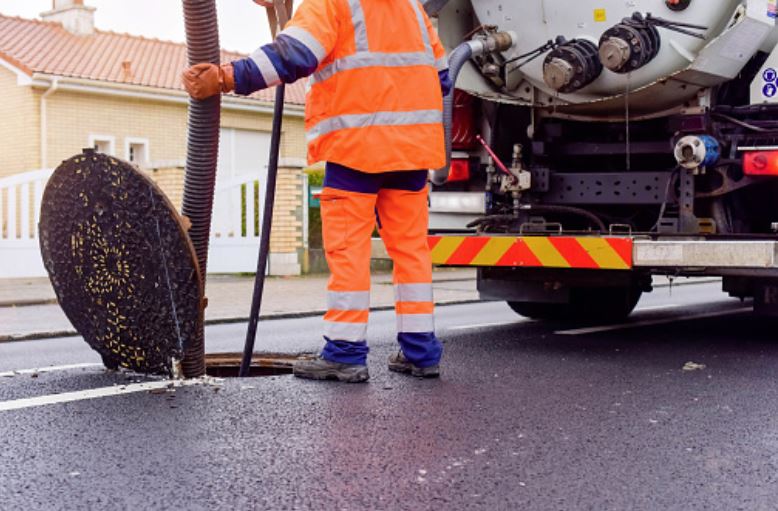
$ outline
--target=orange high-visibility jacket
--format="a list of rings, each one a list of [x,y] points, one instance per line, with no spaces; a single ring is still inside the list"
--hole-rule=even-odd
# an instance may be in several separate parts
[[[305,0],[281,34],[299,41],[317,58],[318,66],[310,78],[305,115],[309,162],[330,161],[369,173],[389,171],[439,168],[445,164],[441,87],[437,71],[448,68],[445,51],[424,10],[417,0]]]

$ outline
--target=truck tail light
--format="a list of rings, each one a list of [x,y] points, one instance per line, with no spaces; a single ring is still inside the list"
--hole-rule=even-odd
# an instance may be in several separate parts
[[[769,176],[778,176],[778,151],[760,151],[756,152],[748,152],[744,153],[743,168],[745,175],[754,176],[766,175]]]
[[[447,182],[455,182],[468,181],[470,178],[470,163],[468,159],[452,159]]]
[[[476,144],[476,114],[475,109],[476,103],[474,97],[459,89],[454,89],[454,95],[452,129],[452,148],[455,150],[465,150],[472,149]]]

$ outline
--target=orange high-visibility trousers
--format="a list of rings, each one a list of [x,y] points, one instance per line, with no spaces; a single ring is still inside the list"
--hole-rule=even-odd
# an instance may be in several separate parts
[[[356,171],[334,164],[328,164],[324,187],[320,197],[324,248],[331,274],[328,285],[328,310],[324,317],[326,344],[321,356],[335,362],[364,364],[368,350],[366,341],[369,310],[371,235],[376,224],[394,265],[393,278],[398,341],[406,358],[418,367],[429,367],[439,362],[443,348],[434,333],[431,259],[427,239],[428,213],[428,196],[426,184],[426,171],[410,171],[369,174]]]

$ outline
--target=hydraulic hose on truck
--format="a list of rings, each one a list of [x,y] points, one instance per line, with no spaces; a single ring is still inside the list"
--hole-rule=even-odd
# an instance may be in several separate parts
[[[276,88],[270,148],[260,244],[252,301],[247,332],[242,360],[239,373],[240,377],[248,377],[254,348],[264,286],[269,251],[279,154],[285,94],[285,84],[281,83]],[[272,5],[268,2],[264,2],[268,11],[268,16],[272,35],[274,38],[278,26],[283,27],[288,21],[291,8],[291,1],[273,0]]]
[[[449,56],[449,75],[452,82],[452,88],[444,98],[443,105],[443,116],[446,159],[445,167],[431,171],[431,181],[436,185],[441,185],[447,182],[451,159],[454,88],[460,71],[471,58],[490,52],[507,50],[515,44],[516,34],[509,32],[499,32],[489,36],[464,42],[455,48]]]
[[[189,235],[196,252],[204,288],[206,279],[208,250],[218,155],[221,96],[216,95],[203,100],[189,98],[187,136],[187,149],[182,214],[191,221]],[[215,0],[183,0],[188,60],[189,66],[204,62],[220,64],[220,48]],[[205,302],[200,305],[200,315],[196,334],[185,351],[182,365],[184,376],[190,378],[205,375],[204,326]]]

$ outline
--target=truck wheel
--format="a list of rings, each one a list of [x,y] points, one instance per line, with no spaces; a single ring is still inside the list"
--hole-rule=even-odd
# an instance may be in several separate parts
[[[570,303],[516,302],[507,302],[510,307],[520,315],[534,319],[545,320],[592,322],[613,322],[625,319],[633,311],[643,292],[635,286],[625,287],[575,288],[571,289]]]
[[[508,301],[507,303],[515,313],[528,318],[540,320],[562,320],[568,318],[571,313],[571,304],[565,303],[521,302]]]

